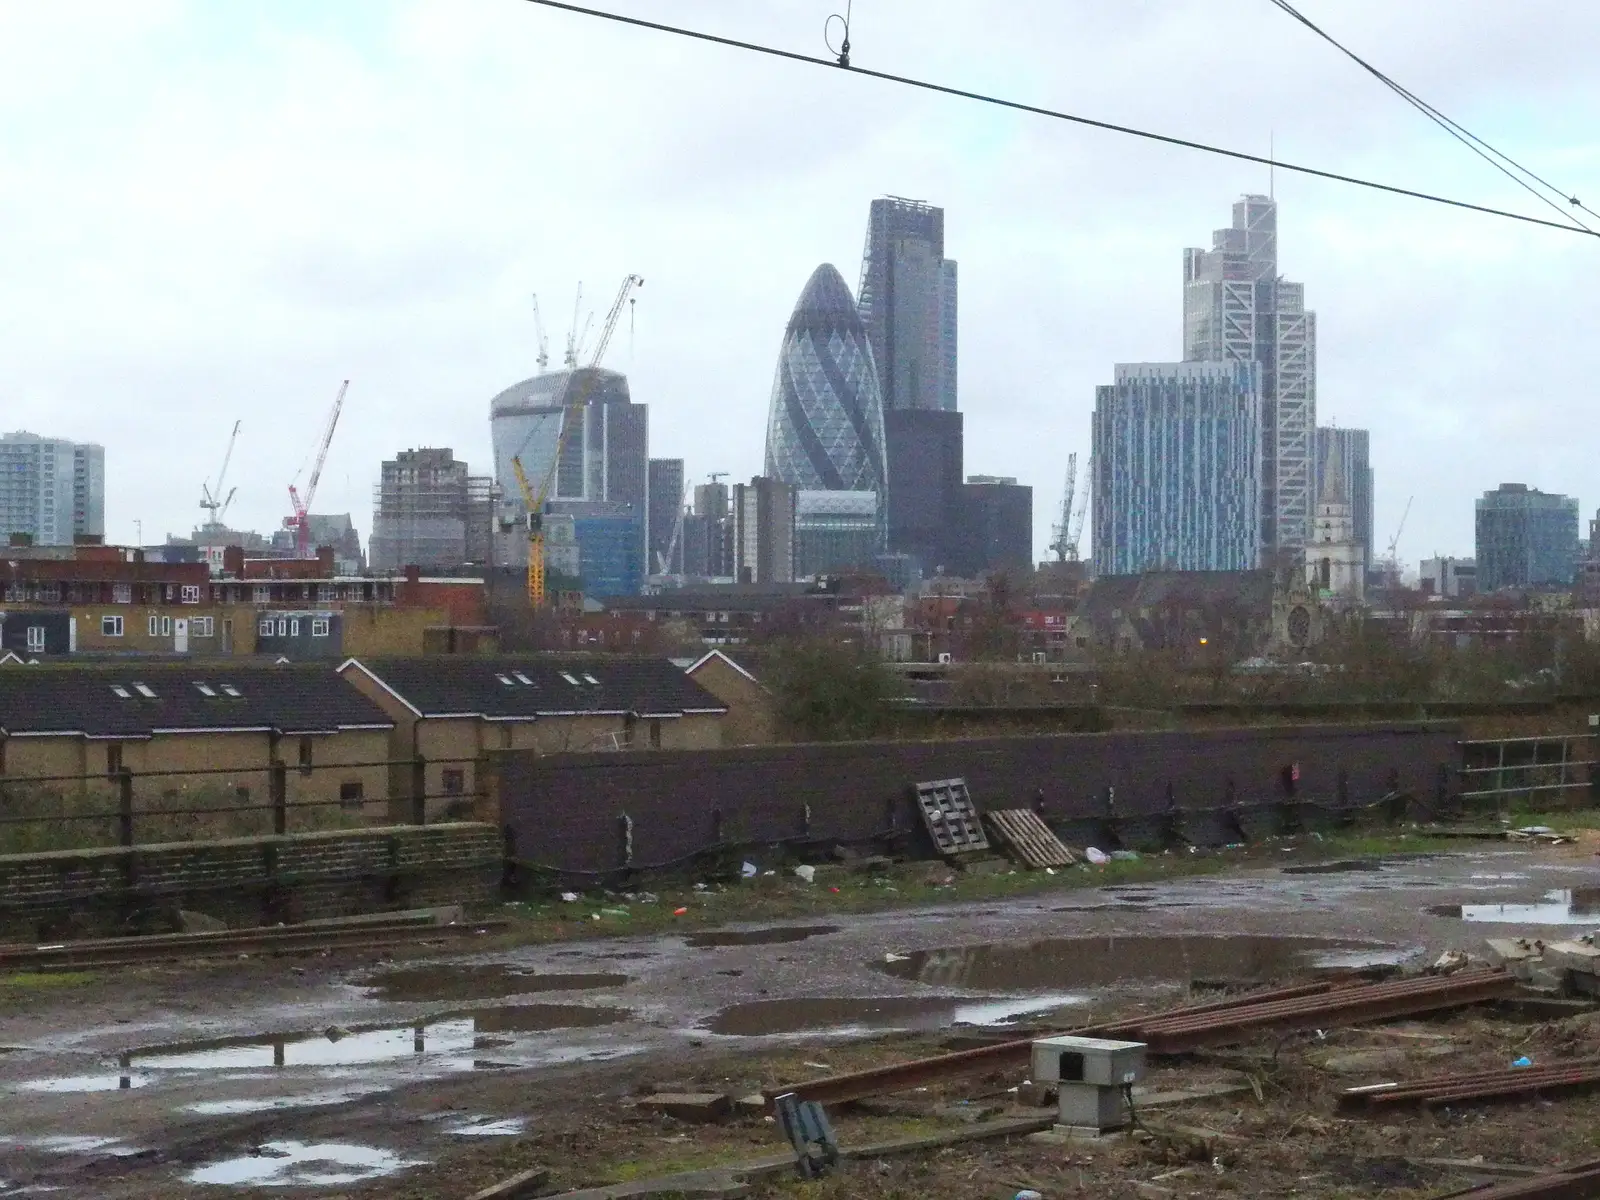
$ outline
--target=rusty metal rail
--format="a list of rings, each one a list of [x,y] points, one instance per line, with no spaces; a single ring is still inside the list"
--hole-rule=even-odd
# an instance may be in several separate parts
[[[1511,1068],[1492,1071],[1446,1075],[1420,1081],[1378,1084],[1347,1089],[1339,1097],[1340,1111],[1374,1113],[1406,1107],[1432,1107],[1455,1103],[1510,1098],[1553,1092],[1585,1089],[1600,1086],[1600,1059],[1593,1058],[1539,1067]]]
[[[830,1104],[906,1090],[932,1082],[1027,1063],[1031,1056],[1032,1038],[1026,1038],[820,1079],[775,1089],[765,1094],[768,1100],[782,1092],[795,1092],[801,1099]],[[1324,980],[1188,1006],[1170,1011],[1168,1016],[1216,1013],[1269,1001],[1323,995],[1342,985],[1342,980]],[[1119,1036],[1133,1028],[1134,1022],[1119,1022],[1072,1028],[1060,1032],[1084,1036]]]
[[[1175,1054],[1246,1039],[1257,1033],[1340,1026],[1446,1010],[1513,994],[1517,982],[1502,969],[1470,971],[1447,977],[1430,977],[1366,984],[1352,977],[1300,985],[1172,1010],[1164,1013],[1062,1031],[1071,1034],[1145,1041],[1153,1052]],[[785,1090],[805,1099],[830,1104],[906,1090],[933,1082],[1027,1063],[1033,1039],[1028,1038],[869,1070],[808,1081],[767,1092],[767,1100]]]
[[[1238,1008],[1219,1014],[1177,1014],[1134,1023],[1133,1040],[1145,1041],[1154,1053],[1182,1053],[1221,1043],[1238,1041],[1254,1033],[1348,1025],[1370,1020],[1383,1020],[1454,1008],[1512,995],[1517,981],[1501,968],[1464,972],[1453,976],[1398,980],[1342,989],[1332,995],[1281,999]]]
[[[1600,1160],[1591,1160],[1530,1178],[1465,1189],[1441,1195],[1437,1200],[1471,1197],[1471,1200],[1591,1200],[1600,1194]]]
[[[358,948],[443,938],[456,938],[500,931],[509,924],[504,919],[460,924],[435,925],[406,920],[310,928],[276,927],[209,933],[139,936],[42,945],[0,947],[0,972],[76,967],[106,967],[170,960],[236,956],[244,953],[275,954],[316,952],[325,949]]]

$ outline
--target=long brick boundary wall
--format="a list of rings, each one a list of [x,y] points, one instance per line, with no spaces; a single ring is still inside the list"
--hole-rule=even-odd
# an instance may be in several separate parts
[[[26,939],[74,934],[103,934],[150,927],[181,908],[196,910],[240,927],[450,903],[474,903],[494,899],[502,875],[503,845],[496,826],[477,823],[444,823],[427,826],[395,826],[214,841],[60,851],[0,857],[0,937]]]
[[[1018,736],[931,741],[846,743],[544,756],[510,750],[492,755],[493,798],[516,860],[576,878],[675,865],[713,847],[793,842],[863,844],[896,834],[912,852],[933,853],[913,806],[913,782],[964,776],[980,808],[1033,807],[1073,841],[1132,839],[1165,827],[1200,845],[1236,841],[1277,821],[1326,824],[1397,795],[1408,799],[1389,809],[1424,813],[1454,791],[1461,733],[1457,723],[1422,722]]]

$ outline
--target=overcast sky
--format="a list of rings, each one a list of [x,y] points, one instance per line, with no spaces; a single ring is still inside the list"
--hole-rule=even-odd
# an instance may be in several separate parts
[[[230,523],[270,531],[288,510],[286,486],[309,458],[340,380],[353,381],[314,510],[352,512],[365,536],[380,460],[407,446],[446,445],[487,471],[489,397],[535,370],[531,294],[538,292],[557,356],[579,280],[600,315],[627,271],[648,281],[607,356],[651,410],[651,454],[686,458],[690,479],[759,472],[774,363],[789,312],[813,267],[831,260],[855,286],[871,197],[894,193],[942,205],[961,276],[960,381],[968,472],[1014,475],[1035,489],[1035,545],[1043,555],[1069,451],[1086,453],[1093,391],[1119,361],[1171,360],[1181,353],[1181,253],[1227,223],[1235,196],[1269,186],[1264,168],[619,26],[511,0],[51,0],[0,0],[0,425],[105,444],[108,536],[119,542],[189,532],[234,420],[243,420]],[[1595,284],[1600,242],[1279,172],[1280,264],[1319,315],[1318,420],[1372,430],[1380,552],[1414,494],[1400,557],[1472,552],[1472,497],[1508,479],[1578,496],[1587,517],[1595,511]],[[1258,152],[1534,214],[1538,205],[1265,0],[854,0],[856,63]],[[1600,210],[1600,5],[1573,0],[1301,0],[1303,11],[1453,118]],[[830,0],[595,0],[604,7],[819,54]]]

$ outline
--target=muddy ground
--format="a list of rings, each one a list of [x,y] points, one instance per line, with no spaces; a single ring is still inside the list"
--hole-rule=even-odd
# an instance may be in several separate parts
[[[1587,889],[1600,884],[1592,851],[1491,849],[1314,866],[1300,861],[1191,879],[1043,890],[1032,895],[877,912],[827,912],[827,885],[775,877],[701,896],[694,929],[575,941],[584,921],[614,930],[627,918],[592,914],[631,905],[603,896],[572,904],[565,941],[461,952],[417,946],[401,963],[370,955],[241,961],[14,980],[1,985],[0,1196],[163,1197],[345,1196],[460,1197],[527,1166],[547,1165],[566,1188],[761,1157],[782,1149],[775,1127],[758,1117],[693,1127],[635,1108],[635,1097],[654,1089],[750,1092],[764,1086],[937,1051],[958,1025],[1054,1026],[1184,1002],[1193,991],[1302,976],[1329,967],[1428,960],[1449,946],[1473,950],[1499,931],[1579,932],[1600,924]],[[1377,1123],[1334,1114],[1337,1088],[1378,1079],[1600,1053],[1600,1028],[1582,1020],[1539,1023],[1482,1008],[1447,1020],[1305,1036],[1153,1067],[1148,1092],[1233,1081],[1248,1090],[1140,1115],[1152,1132],[1095,1147],[1022,1138],[852,1164],[838,1180],[809,1186],[813,1196],[1009,1197],[1025,1186],[1052,1196],[1282,1195],[1432,1194],[1464,1176],[1421,1160],[1473,1157],[1527,1164],[1600,1154],[1600,1100],[1573,1098]],[[954,1128],[982,1114],[1015,1111],[1017,1078],[1001,1075],[832,1114],[845,1145]],[[751,927],[736,920],[793,889],[806,918]],[[799,1186],[784,1179],[755,1185],[755,1195],[787,1195]]]

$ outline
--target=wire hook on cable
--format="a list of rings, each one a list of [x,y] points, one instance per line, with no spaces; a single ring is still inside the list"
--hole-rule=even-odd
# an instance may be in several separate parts
[[[831,14],[825,23],[824,34],[825,44],[830,52],[836,55],[837,66],[848,69],[851,65],[850,58],[851,47],[850,32],[853,4],[853,0],[848,0],[846,14]],[[832,24],[837,20],[843,28],[843,37],[841,45],[837,48],[832,44],[831,37]]]

